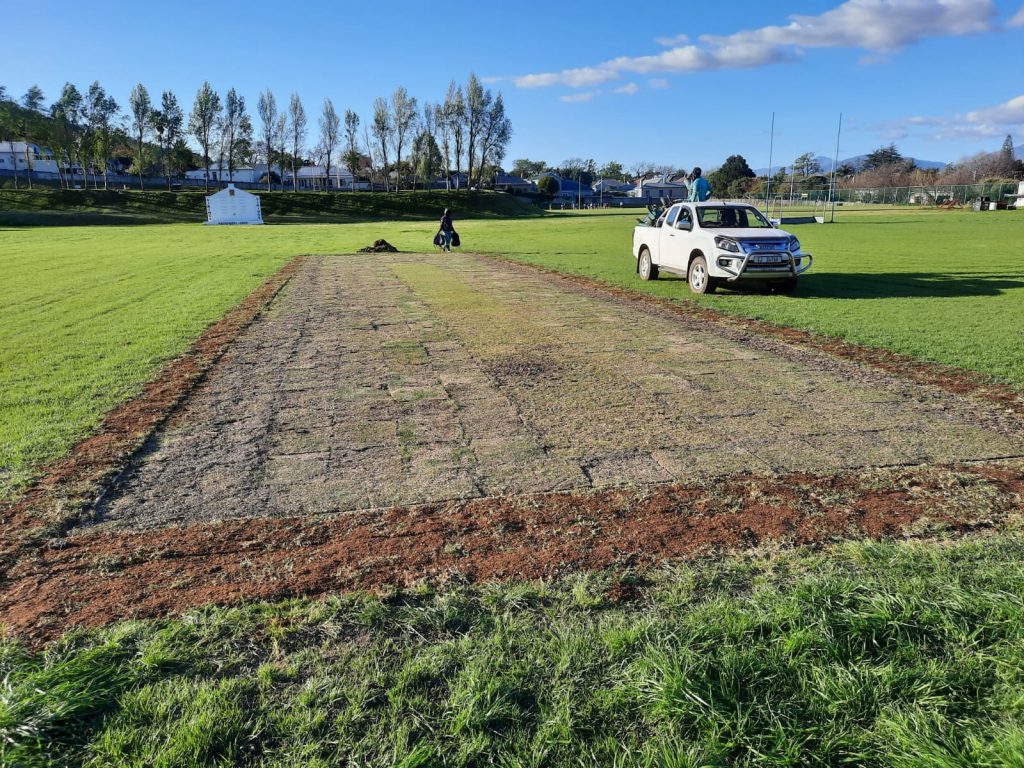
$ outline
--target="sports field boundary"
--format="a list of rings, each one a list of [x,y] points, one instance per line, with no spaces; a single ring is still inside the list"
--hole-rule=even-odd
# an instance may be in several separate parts
[[[805,329],[780,325],[762,320],[699,305],[684,298],[672,299],[656,296],[594,278],[491,253],[476,253],[479,257],[499,261],[514,267],[532,270],[564,279],[579,286],[623,300],[659,307],[677,316],[713,323],[720,329],[733,332],[737,338],[745,340],[752,334],[759,334],[787,344],[825,353],[832,356],[872,367],[919,384],[937,387],[951,394],[967,397],[993,405],[1019,416],[1024,416],[1024,393],[1004,383],[976,372],[931,361],[926,361],[883,348],[864,345]]]
[[[274,300],[305,261],[305,255],[292,258],[220,319],[209,326],[186,351],[168,363],[144,385],[140,394],[109,411],[94,432],[77,443],[66,456],[39,469],[39,479],[17,497],[0,505],[0,523],[5,533],[0,546],[0,585],[5,584],[7,571],[26,548],[43,539],[61,535],[73,526],[80,512],[104,490],[149,438],[167,419],[183,399],[197,386],[234,341]]]

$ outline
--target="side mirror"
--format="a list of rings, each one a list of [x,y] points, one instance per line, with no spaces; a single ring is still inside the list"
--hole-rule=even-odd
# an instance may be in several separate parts
[[[781,223],[780,219],[774,218],[769,220],[769,222],[773,228],[779,228],[779,227]]]
[[[677,223],[676,228],[682,230],[688,231],[692,231],[692,221],[688,220],[682,220]]]

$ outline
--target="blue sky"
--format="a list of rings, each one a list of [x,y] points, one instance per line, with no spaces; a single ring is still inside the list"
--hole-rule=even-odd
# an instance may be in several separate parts
[[[523,156],[556,164],[569,157],[711,167],[739,152],[755,167],[767,166],[771,112],[776,112],[774,165],[783,164],[805,151],[832,156],[838,113],[845,115],[840,156],[856,155],[893,140],[905,155],[944,161],[999,148],[1006,133],[1024,146],[1024,1],[1010,0],[832,0],[767,3],[762,0],[733,0],[729,3],[667,2],[629,5],[620,1],[522,3],[389,1],[374,3],[196,2],[2,0],[5,39],[0,49],[0,82],[16,97],[37,82],[50,100],[68,79],[82,88],[97,78],[123,106],[134,83],[142,82],[157,99],[164,88],[173,90],[187,110],[204,78],[222,93],[232,86],[244,95],[252,112],[260,89],[271,87],[281,104],[294,89],[302,97],[308,114],[317,115],[324,96],[368,118],[374,98],[402,85],[421,100],[441,100],[450,79],[462,81],[473,70],[504,95],[515,132],[506,163]]]

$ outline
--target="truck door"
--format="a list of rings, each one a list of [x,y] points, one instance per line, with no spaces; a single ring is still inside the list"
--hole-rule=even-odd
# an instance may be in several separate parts
[[[688,206],[676,205],[670,211],[661,232],[661,242],[660,265],[678,270],[685,270],[688,262],[689,246],[689,235],[692,230],[692,214]]]

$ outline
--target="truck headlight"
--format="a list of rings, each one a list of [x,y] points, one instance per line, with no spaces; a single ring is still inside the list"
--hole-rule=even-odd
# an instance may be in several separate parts
[[[788,246],[790,253],[799,251],[801,246],[799,240],[794,236],[790,236]]]
[[[739,244],[735,239],[724,236],[716,236],[714,240],[717,247],[722,250],[735,253],[740,253],[741,251]]]

